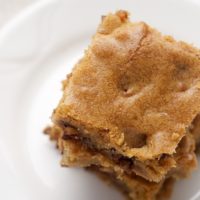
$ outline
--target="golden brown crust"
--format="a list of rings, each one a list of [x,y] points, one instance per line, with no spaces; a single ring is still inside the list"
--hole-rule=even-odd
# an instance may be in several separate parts
[[[182,42],[177,42],[169,37],[163,36],[157,31],[153,29],[143,22],[137,23],[132,23],[126,18],[127,14],[117,14],[110,14],[104,18],[98,29],[98,31],[84,57],[75,67],[69,79],[62,99],[53,116],[54,123],[58,123],[64,121],[83,128],[91,138],[97,137],[100,145],[105,148],[115,148],[123,155],[129,157],[135,157],[140,160],[147,160],[156,158],[163,154],[173,154],[180,140],[186,133],[187,128],[200,111],[200,90],[198,86],[200,82],[200,51]],[[128,134],[134,135],[135,133],[146,135],[146,140],[145,145],[138,148],[130,146],[126,139]],[[133,132],[127,131],[127,127]]]

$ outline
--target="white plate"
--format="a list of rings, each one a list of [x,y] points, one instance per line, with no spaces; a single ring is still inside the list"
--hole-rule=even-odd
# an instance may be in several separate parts
[[[132,20],[143,20],[167,34],[171,34],[178,39],[183,39],[200,47],[200,28],[199,24],[200,16],[200,4],[196,1],[167,0],[163,1],[159,0],[86,0],[82,1],[78,0],[54,0],[50,1],[43,1],[33,6],[19,16],[2,30],[0,34],[0,89],[1,93],[0,100],[0,186],[0,198],[6,200],[16,199],[25,200],[53,200],[57,199],[62,200],[119,200],[123,199],[120,193],[108,187],[93,175],[86,172],[80,169],[71,169],[61,168],[59,165],[60,156],[54,146],[42,132],[43,128],[50,122],[49,116],[56,105],[61,95],[60,90],[61,86],[60,82],[71,69],[76,60],[80,58],[88,44],[92,35],[95,31],[101,15],[119,9],[127,9],[132,15]],[[177,183],[175,191],[171,200],[193,200],[200,199],[198,194],[200,190],[200,167],[190,179],[181,181]]]

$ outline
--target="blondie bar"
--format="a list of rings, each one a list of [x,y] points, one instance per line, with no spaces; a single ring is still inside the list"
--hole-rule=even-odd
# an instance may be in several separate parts
[[[166,195],[163,188],[170,188],[171,183],[176,179],[188,176],[197,164],[195,152],[195,147],[200,141],[200,51],[194,47],[181,41],[176,41],[170,36],[165,36],[143,22],[131,23],[127,11],[117,11],[116,13],[104,16],[91,43],[84,56],[75,66],[71,73],[64,82],[63,96],[53,113],[52,118],[54,125],[46,130],[52,139],[56,140],[59,148],[63,154],[62,166],[79,166],[93,169],[105,175],[114,182],[121,185],[131,199],[144,200],[162,199]]]

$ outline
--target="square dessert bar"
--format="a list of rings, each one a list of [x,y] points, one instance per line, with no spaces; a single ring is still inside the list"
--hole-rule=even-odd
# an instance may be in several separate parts
[[[102,173],[117,185],[122,185],[126,194],[132,199],[145,200],[162,199],[163,196],[168,196],[173,180],[186,176],[197,166],[195,147],[200,141],[200,87],[200,50],[180,41],[175,41],[172,37],[163,35],[143,22],[131,23],[127,11],[119,11],[114,14],[104,16],[91,43],[84,56],[75,66],[72,72],[64,82],[63,96],[53,114],[52,118],[54,125],[46,131],[53,139],[57,140],[59,148],[63,154],[62,166],[79,166],[89,168]]]

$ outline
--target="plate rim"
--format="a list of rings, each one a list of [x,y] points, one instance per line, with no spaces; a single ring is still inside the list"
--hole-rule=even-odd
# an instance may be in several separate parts
[[[47,5],[49,5],[51,3],[56,3],[56,0],[43,0],[41,1],[40,1],[33,3],[24,10],[17,14],[14,19],[10,20],[6,25],[4,25],[0,31],[0,45],[1,43],[13,29],[26,21],[28,17],[30,17],[37,12]],[[182,0],[184,1],[188,3],[195,3],[193,2],[197,0]],[[179,1],[180,4],[181,0],[177,0]],[[199,194],[196,195],[198,195],[197,198],[199,197]],[[193,200],[197,199],[195,198],[196,199],[191,199]],[[197,5],[200,6],[200,4]],[[199,3],[200,3],[200,2],[196,2]]]

